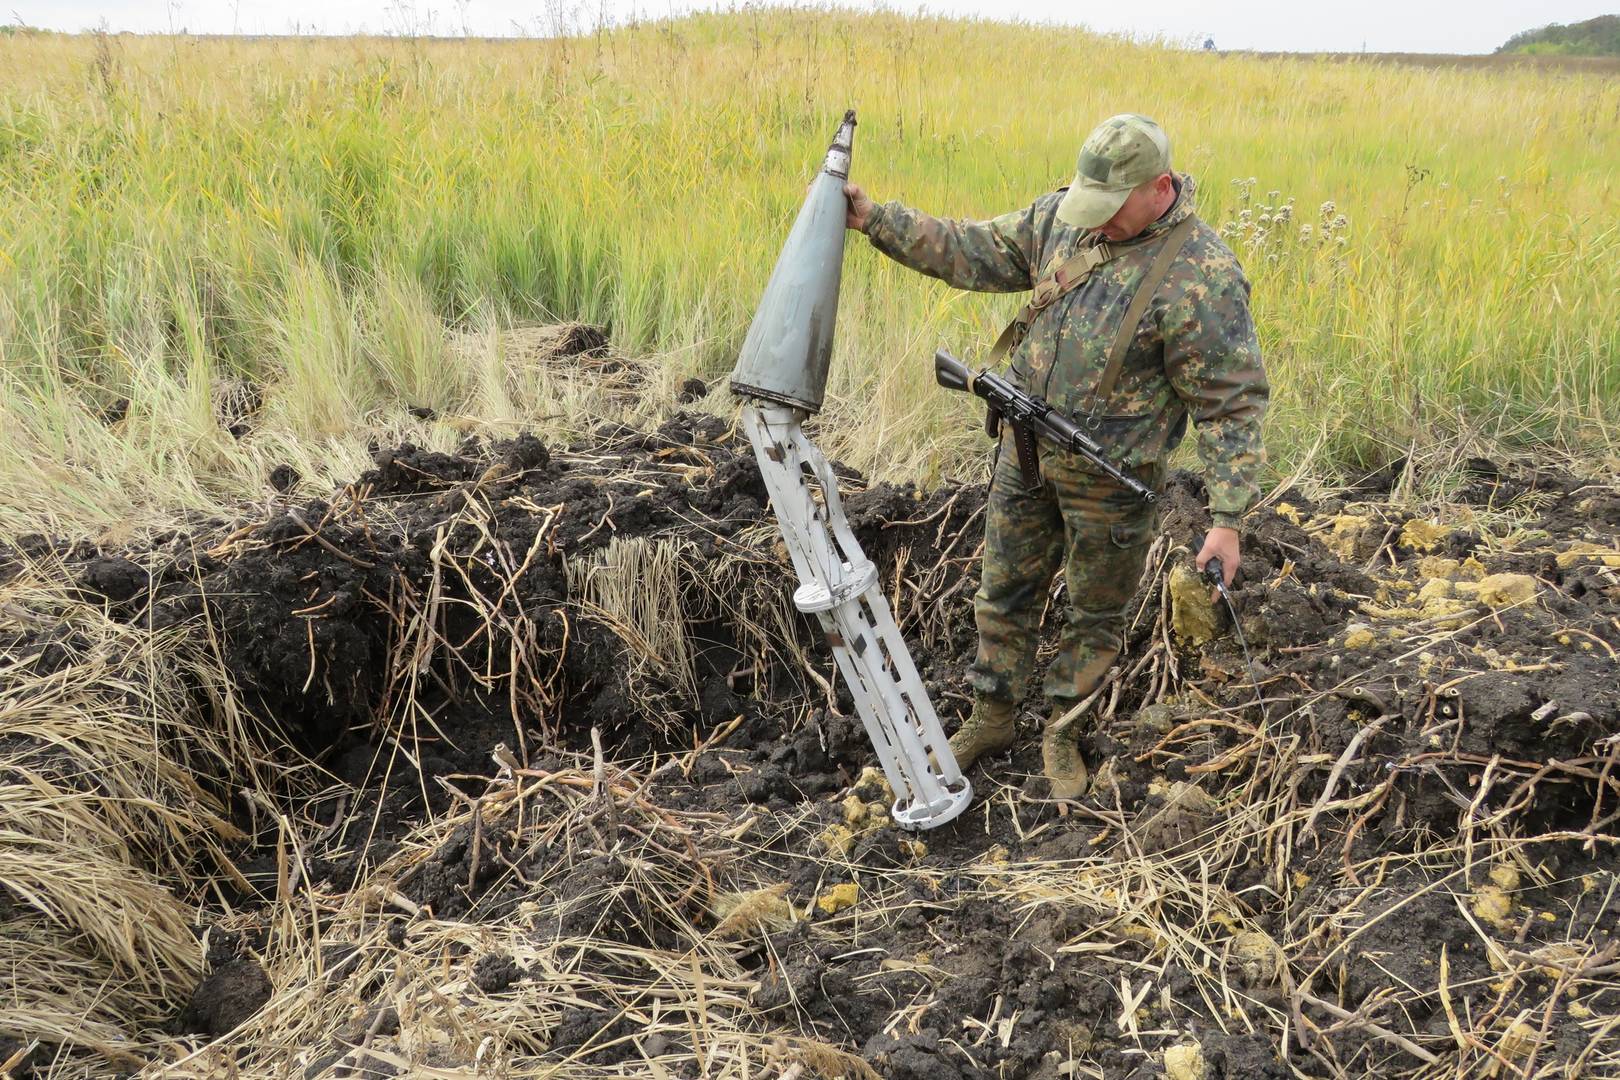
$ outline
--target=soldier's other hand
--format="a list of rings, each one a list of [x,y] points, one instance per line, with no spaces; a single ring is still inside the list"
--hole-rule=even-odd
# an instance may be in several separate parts
[[[845,183],[843,190],[847,200],[846,228],[866,233],[870,216],[876,205],[874,201],[870,199],[859,185],[852,183]]]
[[[1223,583],[1230,589],[1240,563],[1240,552],[1239,533],[1232,528],[1216,527],[1209,531],[1195,559],[1195,566],[1201,573],[1211,558],[1219,558],[1223,569]],[[1211,596],[1212,602],[1217,602],[1220,596],[1217,589]]]

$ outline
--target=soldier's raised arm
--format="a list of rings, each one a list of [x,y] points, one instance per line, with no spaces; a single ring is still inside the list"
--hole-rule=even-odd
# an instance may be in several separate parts
[[[937,218],[894,201],[876,205],[857,184],[847,184],[845,190],[850,206],[846,224],[851,228],[866,233],[874,247],[905,266],[941,280],[958,289],[991,292],[1014,292],[1032,288],[1031,269],[1037,243],[1034,207],[1011,212],[986,221],[974,222]]]

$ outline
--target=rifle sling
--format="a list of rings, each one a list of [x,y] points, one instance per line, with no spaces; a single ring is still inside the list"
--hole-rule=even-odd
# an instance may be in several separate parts
[[[1000,334],[989,352],[989,362],[995,364],[1023,341],[1036,315],[1090,278],[1097,268],[1119,255],[1121,250],[1104,242],[1085,245],[1050,275],[1035,284],[1032,298]],[[1169,231],[1154,261],[1135,293],[1113,343],[1096,395],[1101,401],[1110,396],[1136,329],[1150,302],[1196,225],[1196,215],[1189,215]]]
[[[1157,255],[1135,293],[1119,327],[1109,352],[1107,361],[1096,388],[1093,414],[1101,410],[1112,395],[1137,328],[1151,301],[1196,226],[1197,218],[1191,214],[1171,229]]]
[[[1114,257],[1116,251],[1104,242],[1085,245],[1061,264],[1054,273],[1034,284],[1032,298],[998,337],[989,354],[990,363],[995,363],[1021,343],[1036,315],[1066,294],[1085,282],[1097,268]]]
[[[1133,296],[1115,336],[1094,395],[1095,408],[1099,410],[1112,394],[1137,328],[1149,304],[1198,222],[1193,214],[1173,226]],[[1087,245],[1070,257],[1051,275],[1035,284],[1033,297],[1000,335],[990,351],[990,362],[996,362],[1022,342],[1035,315],[1089,279],[1096,269],[1116,256],[1119,250],[1101,242]],[[1031,424],[1012,424],[1024,487],[1033,493],[1041,484],[1035,433]],[[992,408],[986,416],[986,431],[993,437],[998,434],[1001,417]]]

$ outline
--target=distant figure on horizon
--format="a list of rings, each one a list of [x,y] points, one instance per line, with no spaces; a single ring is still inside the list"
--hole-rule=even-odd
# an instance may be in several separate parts
[[[1212,36],[1206,36],[1203,46],[1203,51],[1216,51],[1216,46]]]

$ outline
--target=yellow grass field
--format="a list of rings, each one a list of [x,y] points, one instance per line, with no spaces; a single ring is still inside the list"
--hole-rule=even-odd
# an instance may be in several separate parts
[[[953,216],[986,216],[1019,206],[1067,179],[1081,136],[1101,116],[1132,109],[1160,118],[1175,139],[1178,165],[1198,176],[1203,216],[1228,228],[1253,280],[1261,337],[1277,391],[1269,431],[1274,474],[1352,470],[1475,432],[1528,444],[1605,449],[1620,381],[1619,82],[1521,66],[1467,70],[1194,54],[1034,26],[799,11],[698,17],[561,40],[489,41],[172,39],[18,34],[0,40],[0,467],[0,527],[106,527],[253,498],[276,461],[328,479],[355,474],[373,428],[445,445],[467,428],[564,425],[584,406],[517,372],[498,335],[512,324],[575,319],[607,325],[619,350],[663,359],[660,392],[694,371],[712,381],[726,372],[810,172],[846,105],[859,109],[854,176],[876,194]],[[888,264],[862,242],[850,245],[826,443],[835,454],[884,477],[972,475],[980,463],[969,405],[933,388],[927,360],[940,342],[969,355],[986,346],[1017,301],[959,294]],[[264,406],[240,441],[216,422],[220,395],[247,384]],[[414,421],[409,406],[430,406],[452,423]],[[104,411],[127,397],[127,416],[110,426]]]

